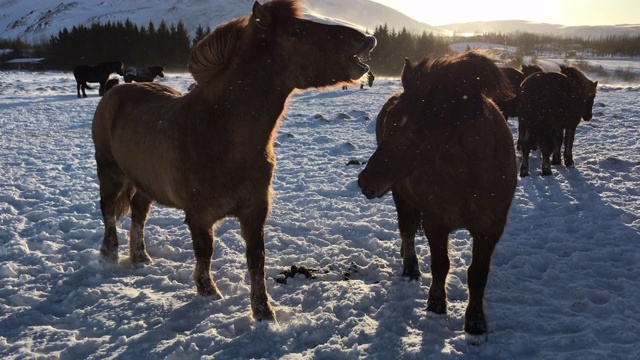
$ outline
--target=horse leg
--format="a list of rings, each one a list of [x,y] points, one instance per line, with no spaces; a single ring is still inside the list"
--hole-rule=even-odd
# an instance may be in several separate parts
[[[557,134],[552,134],[553,138],[549,138],[547,133],[547,136],[542,136],[540,144],[540,148],[542,160],[541,161],[541,171],[543,176],[551,175],[552,173],[551,167],[551,163],[550,159],[553,153],[555,145],[555,139],[557,139]]]
[[[398,223],[401,239],[401,256],[403,260],[403,272],[402,276],[411,278],[409,280],[417,280],[420,276],[419,264],[415,250],[415,237],[419,224],[419,211],[415,210],[412,206],[408,204],[404,198],[395,191],[391,190],[397,213]]]
[[[497,226],[490,231],[484,232],[471,232],[473,240],[472,261],[467,272],[468,276],[469,302],[465,314],[465,324],[464,329],[466,333],[476,335],[485,334],[487,331],[487,324],[483,307],[483,300],[493,251],[501,236],[504,228],[504,223],[500,226]]]
[[[551,161],[551,165],[560,165],[561,163],[561,158],[560,156],[563,139],[563,132],[564,132],[561,128],[556,134],[554,141],[554,142]]]
[[[573,158],[572,151],[575,135],[576,127],[566,128],[566,133],[564,139],[564,163],[567,168],[571,168],[575,166]]]
[[[144,226],[149,214],[153,200],[145,194],[138,190],[133,197],[131,201],[131,224],[129,244],[130,258],[133,264],[151,262],[151,258],[147,252],[144,239]]]
[[[449,230],[442,227],[430,225],[426,222],[434,219],[430,219],[422,218],[425,234],[427,238],[431,254],[431,264],[432,282],[429,290],[427,310],[439,314],[446,314],[447,305],[445,285],[450,266],[448,254],[448,242]]]
[[[121,195],[125,189],[125,183],[121,180],[106,171],[106,166],[102,165],[96,156],[100,193],[100,205],[105,228],[104,236],[102,244],[100,248],[100,252],[102,259],[112,263],[118,263],[118,248],[119,244],[117,234],[117,229],[116,224],[118,216],[119,208],[122,208],[121,202],[126,200],[126,196]]]
[[[86,83],[84,83],[81,85],[82,95],[83,98],[87,98],[86,92],[85,91],[86,87]]]
[[[250,295],[252,312],[254,317],[257,321],[265,320],[270,321],[275,321],[275,313],[268,300],[264,267],[265,265],[264,224],[266,220],[269,209],[269,205],[267,201],[266,203],[246,208],[239,212],[237,215],[241,228],[241,232],[246,244],[246,254],[248,267],[250,278]]]
[[[99,96],[104,96],[105,90],[106,81],[103,81],[99,82]]]
[[[524,129],[518,136],[524,136],[519,138],[521,148],[522,156],[520,167],[520,177],[524,177],[529,175],[529,156],[531,148],[531,143],[532,141],[528,133]]]
[[[80,90],[81,88],[81,84],[79,83],[77,83],[77,97],[80,98],[81,98]]]
[[[185,210],[186,216],[185,221],[189,228],[191,233],[196,261],[193,277],[195,282],[198,294],[205,296],[211,296],[216,299],[221,299],[222,297],[217,287],[213,281],[211,273],[211,263],[213,254],[214,242],[214,221],[209,220],[191,212]]]
[[[518,138],[516,142],[516,148],[517,150],[521,150],[522,148],[522,142],[525,137],[526,136],[525,131],[522,125],[522,121],[519,116],[518,119]]]

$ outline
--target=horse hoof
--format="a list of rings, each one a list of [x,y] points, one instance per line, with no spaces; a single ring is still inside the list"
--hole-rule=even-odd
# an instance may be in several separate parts
[[[438,300],[428,300],[427,310],[428,312],[432,312],[436,314],[446,314],[446,301]]]
[[[541,175],[546,176],[552,175],[552,173],[551,169],[542,169]]]
[[[138,253],[132,253],[131,256],[131,260],[134,265],[136,264],[140,264],[151,263],[152,261],[151,257],[150,257],[146,251]]]
[[[107,250],[106,248],[102,247],[100,249],[101,260],[108,263],[112,263],[113,264],[118,263],[118,254],[117,250],[113,251]]]
[[[212,298],[215,300],[219,300],[223,298],[222,295],[218,289],[214,284],[211,284],[207,285],[198,287],[198,293],[203,296]]]
[[[470,334],[465,332],[465,339],[468,344],[473,345],[480,345],[488,341],[488,334],[484,334],[478,335]]]
[[[404,268],[402,276],[404,277],[408,277],[410,281],[413,280],[417,280],[420,278],[421,274],[422,273],[418,270],[414,269],[408,269]]]
[[[256,313],[254,311],[254,317],[257,323],[258,322],[273,323],[277,323],[277,321],[275,317],[275,312],[269,306],[269,310],[263,313],[264,312]]]
[[[464,327],[465,333],[472,335],[482,335],[486,334],[488,330],[486,321],[483,314],[479,314],[475,319],[465,319],[465,325]]]

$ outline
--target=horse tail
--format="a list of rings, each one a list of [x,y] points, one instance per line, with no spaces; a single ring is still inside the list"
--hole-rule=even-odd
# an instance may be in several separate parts
[[[112,130],[116,120],[116,115],[121,105],[121,97],[115,92],[109,91],[98,104],[93,118],[91,134],[95,148],[95,157],[100,185],[101,199],[101,206],[104,206],[102,197],[105,196],[105,201],[109,201],[109,208],[114,211],[114,216],[118,219],[130,213],[131,201],[136,191],[136,187],[131,182],[127,180],[113,154],[112,143],[113,137]]]
[[[120,192],[116,198],[115,203],[115,212],[116,220],[118,220],[122,217],[126,216],[130,211],[131,205],[131,201],[136,192],[136,188],[130,183],[125,185],[124,189]]]

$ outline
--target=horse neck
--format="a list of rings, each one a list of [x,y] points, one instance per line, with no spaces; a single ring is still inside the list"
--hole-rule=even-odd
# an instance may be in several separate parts
[[[231,71],[222,79],[212,81],[215,90],[211,92],[214,103],[229,110],[227,117],[233,117],[234,126],[246,137],[258,143],[269,142],[273,140],[273,133],[286,108],[287,101],[294,89],[284,86],[282,81],[278,80],[276,76],[269,76],[269,72],[253,71],[240,70],[245,68],[241,66]]]
[[[578,93],[581,99],[586,99],[588,92],[588,80],[583,74],[576,72],[570,71],[566,71],[568,72],[563,72],[565,76],[569,79],[577,94]]]

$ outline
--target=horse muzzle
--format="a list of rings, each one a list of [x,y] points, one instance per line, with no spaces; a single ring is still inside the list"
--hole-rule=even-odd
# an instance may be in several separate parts
[[[363,62],[371,59],[371,51],[376,47],[377,41],[375,37],[371,36],[365,36],[365,37],[354,40],[355,46],[359,48],[358,52],[351,56],[349,59],[351,65],[350,74],[351,79],[358,79],[368,72],[370,70],[369,66]]]

